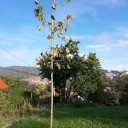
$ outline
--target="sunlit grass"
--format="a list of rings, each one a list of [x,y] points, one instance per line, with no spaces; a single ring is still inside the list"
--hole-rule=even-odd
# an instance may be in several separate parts
[[[80,107],[80,108],[72,106],[59,106],[61,107],[56,107],[54,111],[54,118],[53,127],[56,128],[128,128],[128,107],[120,106],[105,106],[107,107],[100,106],[92,107],[88,106]],[[16,122],[10,127],[9,128],[49,128],[50,126],[49,121],[50,123],[50,112],[46,112],[43,116],[36,117],[31,119],[30,118],[19,120],[21,121]]]

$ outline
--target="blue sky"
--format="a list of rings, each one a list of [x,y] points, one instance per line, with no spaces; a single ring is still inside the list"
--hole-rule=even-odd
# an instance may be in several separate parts
[[[81,43],[79,46],[80,50],[79,51],[81,55],[87,55],[91,52],[96,52],[97,57],[100,59],[101,65],[103,69],[121,70],[125,69],[128,70],[128,18],[127,14],[128,10],[128,0],[71,0],[71,3],[66,4],[65,0],[55,0],[57,4],[56,19],[64,19],[68,14],[72,14],[73,20],[69,23],[71,27],[68,32],[68,36],[70,36],[76,41],[80,41]],[[49,50],[49,41],[47,40],[47,36],[49,33],[48,27],[42,28],[40,32],[36,30],[38,25],[42,26],[34,15],[33,8],[36,7],[34,0],[8,0],[4,1],[1,1],[0,8],[0,17],[1,15],[0,24],[0,56],[1,60],[0,62],[0,66],[7,66],[18,65],[33,66],[33,61],[34,63],[36,57],[39,57],[40,53],[43,51]],[[49,0],[38,0],[39,4],[42,5],[45,12],[51,12],[51,8],[49,5],[53,3]],[[60,1],[66,6],[64,8],[59,5]],[[50,17],[49,13],[45,13],[46,19]]]

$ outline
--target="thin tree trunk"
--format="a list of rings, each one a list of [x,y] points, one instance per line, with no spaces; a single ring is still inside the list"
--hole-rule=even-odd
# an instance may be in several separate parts
[[[54,127],[53,126],[53,58],[51,61],[51,115],[50,124],[50,128]],[[53,56],[53,33],[54,35],[53,30],[53,20],[52,18],[52,22],[51,35],[52,39],[51,40],[51,53]],[[53,10],[53,16],[54,14],[54,8]],[[54,0],[54,4],[55,4],[55,0]]]
[[[31,89],[31,107],[32,105],[32,87]]]

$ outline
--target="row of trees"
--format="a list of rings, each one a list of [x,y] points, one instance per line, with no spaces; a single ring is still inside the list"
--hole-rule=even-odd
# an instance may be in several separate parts
[[[59,64],[60,62],[59,69],[56,63],[54,63],[54,67],[53,71],[54,75],[54,85],[59,96],[61,103],[65,103],[69,102],[70,104],[70,92],[72,91],[82,97],[88,101],[91,101],[97,103],[104,104],[102,103],[109,104],[119,104],[128,103],[126,99],[128,98],[128,76],[123,72],[117,72],[113,79],[110,78],[106,76],[101,67],[99,59],[96,57],[96,53],[91,53],[91,51],[85,60],[85,55],[81,56],[79,55],[79,51],[78,44],[81,42],[73,42],[72,44],[70,43],[65,44],[65,46],[59,48],[60,49],[61,48],[61,50],[54,56],[54,60],[58,60]],[[50,67],[46,64],[48,64],[50,60],[49,59],[50,53],[49,55],[47,52],[43,55],[46,57],[47,62],[45,62],[45,65],[39,62],[43,62],[42,57],[38,62],[39,66],[40,64],[40,69],[42,78],[47,78],[51,79],[50,72]],[[66,50],[65,50],[68,46],[70,49],[69,53],[68,53],[67,57],[64,58],[60,55],[66,54]],[[67,65],[67,61],[69,65],[68,67]],[[68,80],[68,85],[67,83]]]

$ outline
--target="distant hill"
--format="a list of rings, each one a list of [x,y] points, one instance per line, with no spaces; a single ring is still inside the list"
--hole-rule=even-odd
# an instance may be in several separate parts
[[[9,67],[0,67],[0,74],[2,74],[6,76],[18,77],[22,79],[32,76],[39,76],[39,72],[38,68],[33,67],[19,66],[11,66]]]

